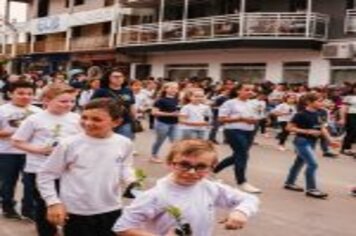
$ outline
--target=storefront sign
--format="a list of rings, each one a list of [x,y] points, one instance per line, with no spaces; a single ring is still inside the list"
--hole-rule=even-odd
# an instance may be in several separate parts
[[[63,32],[67,30],[68,26],[68,20],[67,20],[69,16],[68,14],[61,14],[63,15],[58,15],[47,17],[40,18],[32,20],[31,25],[31,33],[34,35],[48,34],[52,33]]]
[[[112,7],[106,7],[108,8],[103,8],[90,11],[81,12],[75,13],[70,17],[70,24],[71,26],[75,26],[93,24],[111,21],[114,19],[114,8]]]

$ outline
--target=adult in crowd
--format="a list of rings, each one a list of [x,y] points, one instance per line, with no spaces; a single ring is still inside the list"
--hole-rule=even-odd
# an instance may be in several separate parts
[[[132,123],[135,117],[135,107],[134,109],[135,100],[134,95],[132,91],[128,86],[127,79],[124,73],[120,70],[115,69],[110,71],[103,77],[101,81],[100,88],[93,93],[92,99],[99,98],[112,98],[116,100],[121,103],[122,102],[127,110],[123,116],[123,119],[120,125],[116,129],[115,127],[115,132],[122,135],[132,139],[134,138],[134,134],[132,128]]]

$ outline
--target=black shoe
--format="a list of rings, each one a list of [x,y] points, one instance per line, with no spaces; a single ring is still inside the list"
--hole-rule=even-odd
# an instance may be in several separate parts
[[[315,189],[313,190],[309,190],[306,192],[306,196],[320,199],[326,199],[328,196],[328,194],[320,191],[320,190]]]
[[[355,157],[356,153],[353,152],[348,150],[349,151],[342,150],[340,153],[347,156]]]
[[[284,190],[285,189],[298,192],[303,192],[304,190],[303,188],[297,185],[293,184],[285,184],[284,186]]]
[[[31,221],[35,221],[35,213],[26,212],[22,212],[22,217],[25,219],[27,219]]]
[[[327,152],[323,154],[323,157],[332,158],[336,158],[337,156],[338,155],[330,152]]]
[[[17,213],[15,209],[10,209],[6,211],[3,211],[3,214],[5,218],[11,219],[15,219],[20,220],[22,219],[19,213]]]

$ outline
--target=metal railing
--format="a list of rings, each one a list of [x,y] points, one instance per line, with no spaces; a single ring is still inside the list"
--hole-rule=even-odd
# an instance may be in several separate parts
[[[328,34],[329,16],[317,13],[312,13],[309,15],[305,13],[246,13],[244,14],[236,14],[217,16],[189,19],[185,21],[167,21],[159,23],[126,26],[119,28],[118,41],[118,46],[140,45],[175,42],[185,42],[213,40],[230,39],[291,39],[305,39],[326,40]]]
[[[16,53],[17,55],[21,55],[30,53],[30,47],[29,43],[17,43],[16,46]]]
[[[74,38],[71,40],[71,44],[70,46],[71,50],[78,51],[87,50],[91,50],[104,49],[109,48],[109,36],[105,35],[101,35],[103,36],[94,36],[82,37]]]
[[[355,33],[356,31],[356,9],[348,9],[346,12],[346,14],[344,26],[344,32],[347,33]]]

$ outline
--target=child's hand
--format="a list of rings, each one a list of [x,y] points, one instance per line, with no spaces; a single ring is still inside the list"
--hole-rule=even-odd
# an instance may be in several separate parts
[[[170,229],[168,233],[164,235],[167,236],[176,236],[177,234],[175,232],[175,228],[171,228],[173,229]]]
[[[53,149],[53,147],[49,146],[45,146],[47,147],[38,148],[36,151],[37,154],[46,155],[50,155],[52,153]]]
[[[67,219],[67,212],[64,205],[60,203],[59,204],[55,204],[48,207],[47,212],[47,220],[52,224],[58,226],[64,226]]]
[[[233,230],[242,229],[245,225],[247,222],[247,216],[243,213],[237,210],[232,212],[231,212],[229,216],[224,223],[225,224],[225,228],[229,230]]]

